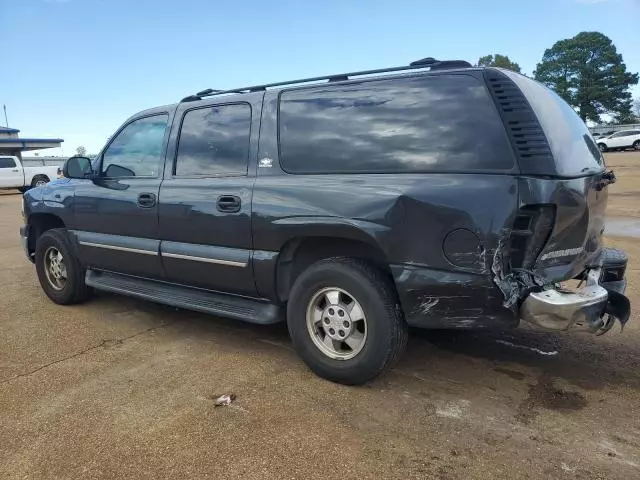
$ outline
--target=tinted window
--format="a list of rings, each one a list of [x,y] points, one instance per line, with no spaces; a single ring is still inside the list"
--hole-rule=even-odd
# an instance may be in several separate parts
[[[378,80],[351,85],[335,86],[284,92],[281,96],[280,109],[280,160],[284,169],[293,173],[330,172],[391,172],[499,170],[510,169],[513,165],[512,149],[508,143],[504,127],[482,83],[474,77],[466,75],[424,76]]]
[[[603,170],[603,157],[584,123],[572,107],[553,91],[540,83],[524,76],[507,70],[503,70],[520,88],[527,98],[539,121],[548,139],[555,162],[557,173],[562,176],[574,176],[596,172]]]
[[[246,174],[248,159],[251,116],[251,107],[247,104],[235,104],[203,108],[189,111],[185,114],[180,134],[175,171],[175,176],[208,176],[236,174]]]
[[[139,119],[132,122],[123,129],[110,144],[103,156],[102,167],[103,174],[108,177],[150,176],[155,177],[161,173],[163,150],[163,142],[168,120],[168,115],[164,114]]]
[[[16,163],[15,163],[14,159],[5,157],[0,157],[0,168],[12,168],[16,167]]]

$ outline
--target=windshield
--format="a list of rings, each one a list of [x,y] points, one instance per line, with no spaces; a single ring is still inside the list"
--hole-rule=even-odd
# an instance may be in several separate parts
[[[599,172],[603,170],[604,162],[602,155],[585,124],[572,107],[553,91],[540,83],[524,76],[507,70],[501,70],[515,82],[527,98],[542,127],[549,142],[555,161],[558,175],[572,177]]]

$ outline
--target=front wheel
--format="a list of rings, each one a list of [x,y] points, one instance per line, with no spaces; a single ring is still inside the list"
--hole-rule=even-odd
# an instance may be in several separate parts
[[[638,140],[633,143],[633,147],[636,151],[640,151],[640,140]]]
[[[598,147],[602,153],[603,151],[603,153],[607,151],[607,147],[604,143],[600,143],[599,142]]]
[[[33,188],[41,186],[42,186],[49,182],[51,180],[45,175],[37,175],[32,179],[31,186]]]
[[[38,239],[36,245],[35,262],[38,278],[45,293],[53,302],[63,305],[78,303],[86,299],[90,295],[90,290],[85,283],[85,270],[73,252],[64,229],[53,229],[45,232]]]
[[[366,383],[393,365],[405,349],[408,332],[392,281],[379,270],[362,260],[338,257],[319,261],[312,265],[298,277],[290,293],[287,311],[288,327],[295,349],[309,367],[320,377],[343,384],[354,385]]]

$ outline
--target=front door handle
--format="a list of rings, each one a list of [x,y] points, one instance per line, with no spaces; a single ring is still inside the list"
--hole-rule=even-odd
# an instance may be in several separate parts
[[[234,213],[240,211],[241,207],[241,200],[238,196],[228,195],[223,195],[218,198],[217,203],[217,210],[224,213]]]
[[[144,208],[150,208],[156,205],[156,195],[152,193],[142,193],[140,194],[139,194],[137,203],[139,207]]]

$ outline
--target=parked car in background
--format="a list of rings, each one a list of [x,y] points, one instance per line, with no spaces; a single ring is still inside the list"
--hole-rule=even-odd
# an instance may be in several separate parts
[[[636,150],[640,151],[640,130],[626,130],[616,132],[605,138],[600,138],[597,140],[599,149],[604,152],[614,150],[623,150],[629,148],[633,148]]]
[[[607,186],[615,180],[585,124],[562,98],[537,81],[508,70],[472,67],[468,62],[425,59],[404,66],[220,91],[207,89],[173,104],[138,112],[123,124],[95,160],[72,156],[64,166],[64,179],[24,194],[22,243],[46,294],[59,305],[85,301],[94,288],[259,324],[286,320],[295,350],[316,374],[347,385],[366,382],[391,366],[404,350],[409,328],[514,328],[523,320],[546,330],[580,330],[599,335],[629,318],[629,302],[624,295],[626,254],[603,247]],[[587,285],[578,292],[559,287],[559,281],[582,278]]]
[[[60,166],[41,165],[33,166],[25,166],[21,160],[15,156],[0,156],[0,189],[18,189],[23,192],[30,188],[44,185],[53,179],[56,179]]]

